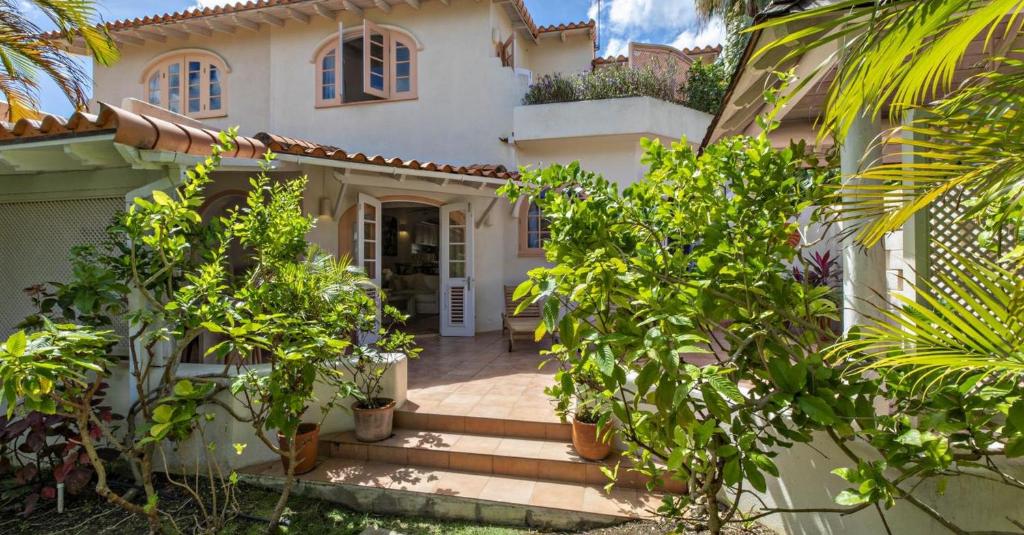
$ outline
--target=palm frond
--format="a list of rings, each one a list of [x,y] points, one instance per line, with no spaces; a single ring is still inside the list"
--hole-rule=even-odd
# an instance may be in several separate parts
[[[1010,208],[997,212],[1014,214],[1024,201],[1024,114],[1024,95],[1019,88],[1024,86],[1024,61],[1001,57],[1002,70],[982,73],[967,81],[955,94],[933,106],[915,108],[915,118],[907,125],[893,128],[884,135],[880,142],[896,150],[886,151],[892,156],[907,160],[875,165],[858,175],[861,180],[844,185],[840,194],[844,219],[870,219],[871,223],[858,228],[857,240],[867,245],[874,245],[887,234],[898,229],[917,212],[937,200],[955,194],[971,200],[961,219],[973,219],[993,215],[993,207]]]
[[[782,26],[797,28],[758,51],[757,56],[780,47],[793,47],[782,60],[798,58],[814,48],[838,42],[845,57],[830,88],[822,133],[844,138],[851,124],[861,115],[877,116],[888,106],[891,116],[900,117],[904,111],[947,93],[953,89],[954,74],[972,43],[979,38],[986,50],[993,51],[993,42],[1006,36],[1015,26],[1014,21],[1024,12],[1024,0],[876,0],[865,8],[863,0],[844,0],[826,6],[767,21],[753,28],[760,29]]]
[[[25,10],[13,0],[0,0],[0,91],[10,106],[8,119],[15,120],[25,117],[32,118],[38,106],[39,77],[44,76],[52,80],[76,107],[83,107],[88,99],[88,75],[78,61],[64,51],[62,41],[47,38],[40,28],[24,16]],[[118,59],[118,50],[104,28],[91,24],[96,14],[93,0],[29,0],[56,25],[57,31],[68,44],[78,39],[98,63],[107,66]]]
[[[1024,306],[1024,279],[986,259],[970,258],[946,251],[957,260],[950,268],[952,272],[914,287],[921,300],[914,300],[901,295],[897,297],[901,307],[898,311],[880,310],[880,319],[862,328],[860,332],[830,349],[829,359],[849,361],[857,370],[897,370],[908,374],[911,382],[926,390],[941,383],[961,381],[970,375],[980,381],[1024,376]]]

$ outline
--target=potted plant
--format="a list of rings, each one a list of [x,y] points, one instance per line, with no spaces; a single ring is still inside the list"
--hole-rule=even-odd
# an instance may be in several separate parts
[[[557,403],[556,412],[564,422],[571,418],[573,447],[582,458],[593,461],[604,460],[612,451],[613,423],[605,416],[604,401],[601,396],[600,384],[593,375],[595,371],[590,364],[584,364],[579,369],[571,370],[565,367],[556,372],[555,385],[546,389],[547,394],[553,397]]]
[[[404,322],[407,317],[393,306],[382,306],[380,318],[376,315],[377,305],[375,299],[369,298],[365,302],[355,339],[346,358],[336,361],[340,365],[333,375],[341,381],[351,380],[354,384],[352,412],[354,417],[356,439],[362,442],[378,442],[391,437],[396,400],[382,396],[384,379],[393,366],[404,357],[415,358],[421,350],[414,345],[414,337],[394,328]]]
[[[577,387],[575,395],[575,404],[572,421],[572,439],[573,447],[582,458],[593,461],[599,461],[604,459],[611,453],[612,445],[612,421],[607,421],[601,426],[602,412],[599,407],[600,399],[597,395],[589,386],[583,385],[582,388]]]

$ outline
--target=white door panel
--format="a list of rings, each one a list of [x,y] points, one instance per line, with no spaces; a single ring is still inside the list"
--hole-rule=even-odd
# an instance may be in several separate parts
[[[440,262],[442,287],[440,328],[442,336],[473,336],[475,332],[475,301],[473,259],[474,254],[473,239],[474,220],[470,205],[466,203],[457,203],[442,206],[440,212],[441,234]]]

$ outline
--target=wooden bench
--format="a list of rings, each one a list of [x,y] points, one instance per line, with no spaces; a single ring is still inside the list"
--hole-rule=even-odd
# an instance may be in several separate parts
[[[537,327],[542,319],[542,313],[540,305],[536,303],[531,304],[517,314],[516,312],[518,301],[512,299],[516,286],[504,286],[504,310],[502,314],[503,334],[508,336],[508,352],[513,351],[516,338],[528,337],[532,340]]]

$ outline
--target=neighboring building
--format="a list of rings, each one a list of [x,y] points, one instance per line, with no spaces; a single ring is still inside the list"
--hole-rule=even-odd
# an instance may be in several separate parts
[[[10,254],[0,255],[0,336],[32,309],[20,290],[33,283],[67,277],[65,254],[72,243],[94,240],[111,215],[138,194],[166,187],[209,150],[209,132],[237,125],[246,143],[281,152],[275,176],[310,176],[306,207],[321,219],[311,239],[329,251],[351,257],[388,291],[394,303],[414,314],[414,328],[458,337],[500,329],[504,285],[518,284],[529,269],[543,263],[544,220],[534,207],[510,205],[494,193],[519,167],[576,161],[625,185],[641,177],[640,138],[699,141],[711,116],[675,104],[644,98],[524,106],[520,103],[531,81],[547,74],[586,72],[594,67],[594,21],[537,27],[521,0],[266,0],[107,23],[123,57],[114,66],[94,68],[93,115],[77,114],[66,122],[53,116],[0,128],[0,242]],[[244,155],[225,164],[210,191],[210,213],[225,209],[241,196],[259,153],[245,146]],[[697,56],[714,57],[718,49],[682,51],[649,45],[635,45],[636,61],[647,62],[652,54],[666,54],[686,67]]]

